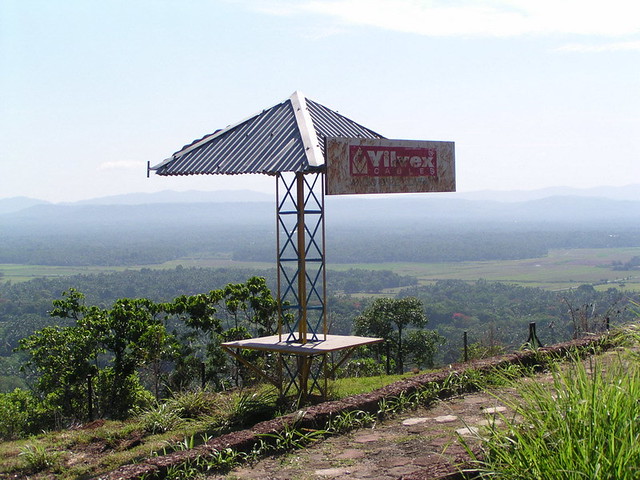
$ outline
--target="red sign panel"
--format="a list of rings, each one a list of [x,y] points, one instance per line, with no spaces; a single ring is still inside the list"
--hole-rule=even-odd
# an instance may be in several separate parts
[[[326,191],[327,195],[344,194],[381,193],[440,192],[455,191],[454,142],[327,137],[325,145],[326,165]]]

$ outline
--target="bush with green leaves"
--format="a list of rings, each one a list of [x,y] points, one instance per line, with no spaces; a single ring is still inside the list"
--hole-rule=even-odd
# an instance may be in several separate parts
[[[60,415],[56,407],[46,400],[39,399],[33,392],[21,389],[15,389],[13,392],[0,394],[0,439],[10,440],[37,433],[55,424]]]
[[[277,398],[276,394],[271,390],[261,392],[241,391],[231,396],[226,406],[223,411],[231,424],[238,425],[250,425],[270,418],[274,415]]]
[[[210,415],[214,413],[217,407],[216,403],[219,400],[216,394],[202,389],[194,389],[196,390],[175,393],[167,402],[171,407],[179,411],[182,418],[189,419],[195,419],[201,417]]]
[[[116,379],[116,373],[112,368],[108,367],[101,370],[94,381],[95,384],[94,401],[95,416],[100,417],[108,417],[118,419],[124,419],[128,418],[133,410],[149,408],[154,403],[155,399],[152,393],[147,390],[141,383],[138,375],[135,371],[123,379]]]

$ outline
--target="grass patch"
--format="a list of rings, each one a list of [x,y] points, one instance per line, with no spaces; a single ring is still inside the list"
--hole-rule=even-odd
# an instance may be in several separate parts
[[[177,449],[186,442],[198,444],[207,439],[235,429],[267,419],[276,413],[276,396],[271,389],[262,387],[256,390],[220,393],[201,391],[183,393],[138,414],[136,418],[126,421],[98,421],[71,430],[45,433],[26,439],[0,443],[0,475],[18,475],[35,472],[38,456],[53,462],[48,466],[42,465],[41,475],[50,475],[55,470],[56,478],[63,480],[92,477],[138,460]],[[413,374],[409,373],[404,375],[379,376],[337,380],[332,387],[333,397],[338,398],[371,391]],[[33,465],[27,465],[25,454],[21,456],[20,451],[38,446],[32,454]],[[218,463],[233,462],[222,453]]]
[[[70,430],[44,433],[30,438],[8,442],[0,442],[0,479],[5,475],[22,475],[42,470],[43,479],[55,472],[55,478],[63,480],[92,477],[166,450],[170,446],[177,445],[185,439],[195,438],[198,443],[236,428],[242,428],[246,421],[267,418],[275,413],[275,398],[270,390],[261,389],[241,392],[223,393],[200,391],[177,394],[166,402],[139,413],[135,418],[124,422],[99,420]],[[37,474],[29,478],[38,478]]]
[[[342,398],[362,393],[367,393],[385,386],[401,379],[416,375],[412,373],[406,373],[401,375],[383,375],[367,377],[357,377],[337,379],[329,383],[330,396],[334,398]]]
[[[515,397],[499,398],[516,413],[512,418],[501,417],[506,426],[489,427],[487,439],[482,445],[481,454],[477,463],[483,478],[500,479],[531,479],[552,478],[561,480],[596,479],[640,479],[640,401],[640,368],[635,355],[619,354],[602,358],[591,358],[587,361],[574,360],[569,367],[555,370],[550,385],[539,382],[518,382]]]

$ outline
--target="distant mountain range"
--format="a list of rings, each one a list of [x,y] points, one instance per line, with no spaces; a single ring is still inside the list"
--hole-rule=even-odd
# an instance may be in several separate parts
[[[523,190],[503,191],[493,191],[489,190],[463,193],[444,194],[472,200],[488,200],[506,202],[519,202],[533,200],[537,200],[550,197],[565,197],[569,196],[605,198],[615,200],[625,200],[640,201],[640,184],[630,184],[630,185],[615,187],[605,186],[589,188],[553,187],[527,191]]]
[[[0,215],[24,210],[39,205],[74,206],[103,205],[140,205],[201,203],[274,202],[275,194],[271,194],[249,190],[191,191],[178,191],[167,190],[153,193],[135,193],[95,198],[76,202],[54,203],[27,197],[0,198]],[[429,194],[387,195],[383,198],[395,201],[400,198],[468,200],[487,202],[507,202],[511,203],[524,202],[554,197],[584,197],[624,201],[640,201],[640,183],[617,187],[598,187],[582,189],[566,187],[553,187],[529,191],[523,190],[501,191],[486,190],[482,191]],[[340,198],[359,199],[365,200],[382,198],[382,196],[352,196],[328,197],[329,201],[338,203]]]
[[[473,224],[477,227],[483,224],[554,223],[589,225],[595,223],[623,223],[634,228],[640,221],[640,184],[624,187],[604,187],[588,189],[556,188],[532,191],[452,193],[448,194],[417,194],[374,196],[332,196],[326,198],[326,211],[327,225],[333,227],[376,227],[386,229],[400,226],[444,224]],[[274,225],[274,195],[245,190],[208,192],[199,191],[143,193],[106,197],[66,204],[54,204],[24,197],[0,199],[0,230],[23,227],[38,228],[72,226],[108,227],[114,229],[124,227],[140,228],[146,225],[201,226],[263,226],[271,229]]]
[[[12,197],[10,198],[0,199],[0,215],[7,213],[17,212],[32,207],[36,205],[45,205],[50,203],[45,201],[26,197]]]

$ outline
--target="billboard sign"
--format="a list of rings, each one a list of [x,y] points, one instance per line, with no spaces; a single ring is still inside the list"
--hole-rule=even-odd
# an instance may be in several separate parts
[[[380,193],[443,192],[455,191],[454,142],[327,137],[325,146],[326,158],[326,195]]]

